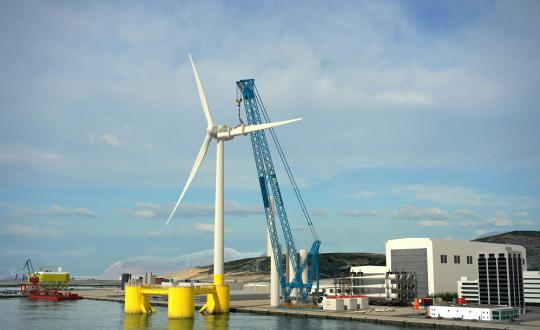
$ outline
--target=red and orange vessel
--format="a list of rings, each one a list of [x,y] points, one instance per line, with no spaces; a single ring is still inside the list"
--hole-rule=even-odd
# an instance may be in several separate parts
[[[63,272],[40,271],[36,273],[29,273],[28,283],[24,283],[20,284],[20,293],[30,299],[38,300],[59,301],[84,299],[80,296],[67,290],[67,285],[69,281],[69,273]]]

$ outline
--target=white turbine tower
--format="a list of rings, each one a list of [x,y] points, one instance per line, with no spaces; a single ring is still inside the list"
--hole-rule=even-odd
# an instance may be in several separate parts
[[[207,124],[206,135],[203,143],[196,158],[190,174],[177,202],[172,211],[167,221],[167,225],[172,218],[184,196],[205,156],[212,139],[217,139],[216,176],[214,242],[214,284],[219,285],[223,285],[224,264],[224,141],[230,140],[236,136],[243,135],[260,130],[270,128],[295,122],[301,120],[302,118],[256,125],[243,125],[238,127],[232,128],[226,125],[215,125],[206,100],[205,95],[196,69],[190,54],[189,57],[195,78],[202,107]]]

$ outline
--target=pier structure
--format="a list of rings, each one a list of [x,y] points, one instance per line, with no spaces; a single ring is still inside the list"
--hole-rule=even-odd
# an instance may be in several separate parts
[[[230,293],[228,285],[204,284],[190,285],[181,286],[173,286],[169,287],[154,285],[125,285],[125,314],[150,314],[156,312],[149,302],[149,296],[168,296],[168,319],[193,318],[195,309],[195,296],[207,294],[207,302],[200,310],[201,313],[206,311],[211,314],[222,313],[228,313],[230,306],[229,299]]]

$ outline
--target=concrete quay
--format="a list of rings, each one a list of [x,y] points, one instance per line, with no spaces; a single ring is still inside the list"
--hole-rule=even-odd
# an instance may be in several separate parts
[[[389,311],[381,312],[374,309],[389,309],[378,306],[373,306],[363,314],[353,311],[340,311],[336,312],[317,310],[299,310],[269,307],[269,298],[261,299],[252,299],[262,295],[257,293],[236,295],[232,291],[231,298],[231,312],[270,315],[277,315],[291,317],[305,317],[322,318],[375,323],[402,326],[413,326],[435,328],[472,329],[500,329],[533,330],[540,329],[540,313],[525,314],[525,319],[517,322],[488,322],[434,319],[427,319],[421,314],[413,314],[411,307],[392,307]],[[73,291],[87,299],[101,300],[124,303],[124,295],[123,291],[105,288],[99,289]],[[151,299],[150,303],[154,306],[167,306],[166,300]],[[196,310],[204,304],[204,300],[196,302]]]
[[[426,318],[422,315],[413,315],[411,307],[403,307],[391,308],[391,312],[374,312],[381,306],[371,306],[373,310],[362,313],[357,313],[354,311],[339,311],[335,312],[318,310],[300,310],[276,308],[269,307],[266,300],[264,305],[231,308],[231,312],[238,312],[269,315],[278,315],[290,317],[308,317],[334,319],[375,323],[402,326],[411,326],[435,328],[470,329],[506,329],[527,330],[540,329],[540,314],[536,314],[535,318],[527,321],[511,322],[490,322],[468,321]]]

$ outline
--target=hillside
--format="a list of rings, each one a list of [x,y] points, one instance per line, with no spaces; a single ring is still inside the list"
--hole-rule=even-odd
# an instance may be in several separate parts
[[[324,253],[320,255],[320,279],[333,277],[338,270],[352,266],[373,265],[385,265],[385,256],[381,254],[363,253]],[[269,280],[270,274],[270,257],[256,257],[230,261],[225,263],[225,272],[227,278],[242,281],[260,281]],[[187,269],[177,272],[166,274],[166,276],[181,279],[211,280],[212,276],[212,266],[208,265]]]
[[[98,277],[102,279],[118,279],[122,273],[129,273],[134,276],[142,276],[146,273],[163,274],[174,272],[185,269],[190,269],[197,266],[207,265],[213,261],[213,250],[207,250],[183,255],[176,257],[166,257],[144,256],[121,260],[117,261],[110,266]],[[254,257],[261,254],[257,252],[240,252],[230,248],[224,248],[224,257],[225,261],[242,259],[248,257]]]
[[[499,243],[521,245],[526,248],[528,270],[540,271],[540,231],[512,231],[491,236],[479,238],[474,240],[480,242]]]

